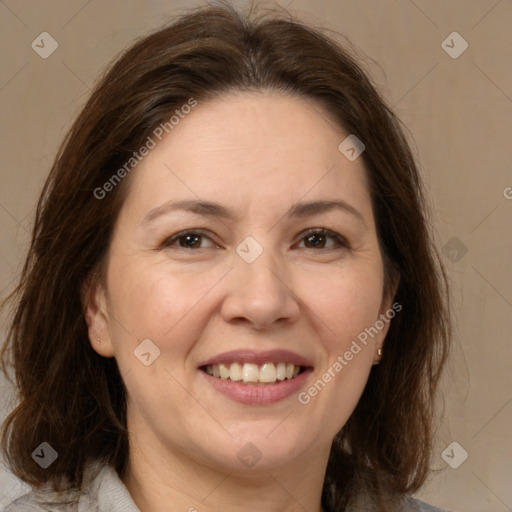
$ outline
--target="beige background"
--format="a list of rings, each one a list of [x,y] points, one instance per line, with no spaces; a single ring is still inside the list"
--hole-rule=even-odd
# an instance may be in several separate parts
[[[418,497],[458,512],[512,511],[512,421],[512,263],[511,221],[512,211],[511,132],[512,106],[512,2],[508,0],[397,0],[393,1],[363,0],[283,0],[279,3],[303,19],[346,34],[360,51],[369,72],[406,126],[431,195],[440,247],[448,244],[445,257],[452,286],[456,324],[453,355],[443,385],[445,417],[438,434],[434,473]],[[21,265],[33,217],[33,208],[58,145],[103,67],[134,39],[160,26],[167,17],[196,2],[175,1],[57,0],[38,2],[27,0],[1,0],[0,5],[1,58],[0,81],[1,138],[0,191],[0,296],[10,289]],[[45,30],[58,42],[58,50],[45,60],[30,47],[33,40]],[[24,490],[4,469],[0,471],[0,507]],[[470,44],[466,51],[455,60],[443,49],[442,42],[455,30]],[[12,400],[11,389],[1,380],[0,421]],[[453,441],[459,443],[447,459],[454,466],[465,450],[469,457],[455,470],[440,455]],[[461,48],[457,39],[447,38],[452,52]],[[4,336],[5,321],[0,324]]]

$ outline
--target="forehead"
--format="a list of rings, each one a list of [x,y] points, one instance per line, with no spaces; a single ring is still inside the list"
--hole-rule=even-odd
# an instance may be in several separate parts
[[[198,103],[196,107],[181,118],[161,141],[156,140],[156,145],[138,166],[130,178],[132,182],[127,201],[142,206],[184,197],[207,199],[226,200],[233,208],[267,204],[273,197],[285,207],[301,198],[314,199],[321,194],[322,199],[349,198],[360,204],[369,202],[366,172],[362,158],[350,162],[337,148],[348,135],[320,105],[313,100],[273,93],[248,92],[228,95],[216,99]]]

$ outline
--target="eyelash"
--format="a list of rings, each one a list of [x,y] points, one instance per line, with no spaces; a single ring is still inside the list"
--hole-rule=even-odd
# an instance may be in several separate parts
[[[315,235],[325,236],[334,239],[338,245],[338,247],[323,248],[324,251],[338,249],[348,249],[349,245],[346,239],[337,233],[333,231],[323,228],[312,228],[302,232],[300,240],[301,242],[308,237]],[[215,244],[204,230],[200,229],[193,229],[180,232],[170,237],[163,242],[161,248],[167,248],[172,246],[176,241],[189,235],[198,235],[210,239],[211,242]],[[178,249],[189,250],[199,250],[194,248],[179,247],[178,245]],[[304,249],[317,250],[314,248],[306,248]]]

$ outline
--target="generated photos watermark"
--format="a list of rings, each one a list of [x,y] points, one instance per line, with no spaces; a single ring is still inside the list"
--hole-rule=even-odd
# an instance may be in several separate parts
[[[194,98],[191,98],[178,109],[176,109],[168,121],[162,123],[153,130],[152,135],[148,136],[145,143],[140,147],[138,151],[132,153],[132,156],[100,187],[95,188],[93,192],[95,198],[101,200],[119,184],[123,178],[125,178],[138,163],[142,161],[157,144],[179,124],[180,120],[184,119],[198,103]]]
[[[355,356],[360,353],[362,349],[361,345],[366,346],[369,337],[373,338],[378,335],[397,313],[402,310],[402,305],[396,302],[385,313],[380,315],[379,319],[370,327],[366,328],[358,334],[357,339],[352,341],[350,348],[338,356],[336,360],[313,385],[309,387],[307,391],[302,391],[297,397],[300,404],[306,405],[321,391],[322,391],[331,380],[344,369]]]

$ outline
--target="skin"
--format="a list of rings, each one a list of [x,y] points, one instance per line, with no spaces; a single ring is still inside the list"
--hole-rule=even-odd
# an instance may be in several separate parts
[[[392,305],[391,296],[383,296],[383,270],[363,160],[348,161],[337,148],[346,135],[315,102],[273,93],[241,93],[199,104],[132,172],[129,192],[116,224],[106,264],[105,282],[90,285],[86,291],[86,316],[92,348],[104,357],[115,357],[126,387],[130,450],[128,467],[122,479],[139,508],[145,511],[246,511],[249,502],[252,511],[320,511],[321,489],[332,439],[348,419],[357,404],[388,329],[389,323],[306,405],[300,404],[295,394],[275,404],[250,406],[237,403],[214,390],[198,369],[199,362],[231,349],[268,350],[286,348],[311,359],[314,370],[301,392],[318,380],[365,328],[373,325]],[[235,218],[206,217],[183,211],[165,213],[146,225],[142,222],[149,212],[169,200],[198,199],[217,202],[234,212]],[[300,218],[287,218],[287,212],[294,203],[318,200],[343,200],[359,211],[363,219],[340,209]],[[147,367],[133,355],[137,346],[148,337],[160,349],[160,356]],[[250,234],[264,250],[253,263],[248,263],[235,252],[238,245]],[[165,246],[164,241],[183,230],[203,229],[207,236],[193,240],[197,248],[187,248],[183,238]],[[236,454],[247,442],[256,446],[262,458],[250,468],[242,464]],[[340,246],[332,237],[309,238],[303,232],[310,228],[328,228],[345,238],[349,247]]]

